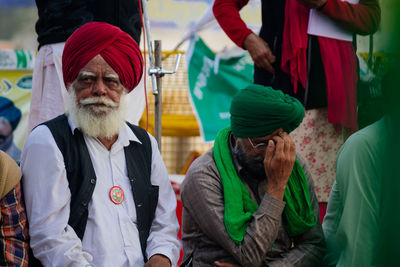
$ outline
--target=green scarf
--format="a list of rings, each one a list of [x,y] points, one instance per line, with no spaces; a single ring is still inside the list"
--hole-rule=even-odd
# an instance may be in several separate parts
[[[252,215],[258,208],[257,203],[251,199],[249,192],[239,177],[234,166],[229,147],[229,136],[232,128],[228,127],[219,132],[215,140],[213,152],[215,162],[221,177],[224,193],[225,208],[224,221],[227,231],[231,238],[238,244],[242,242]],[[296,236],[306,231],[315,225],[315,221],[313,212],[310,202],[308,183],[303,170],[296,158],[296,160],[291,175],[290,175],[283,199],[286,203],[284,213],[287,220],[286,230],[290,236]]]

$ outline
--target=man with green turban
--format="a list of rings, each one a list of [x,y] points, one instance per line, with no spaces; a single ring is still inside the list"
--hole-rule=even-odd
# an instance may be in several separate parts
[[[213,148],[194,162],[191,166],[182,185],[181,197],[184,208],[182,235],[185,264],[190,262],[195,266],[308,266],[320,266],[325,246],[319,215],[318,204],[312,179],[303,159],[296,152],[294,142],[288,134],[300,124],[304,116],[304,108],[298,100],[271,88],[258,85],[251,85],[234,96],[231,106],[231,126],[221,130],[217,136]]]

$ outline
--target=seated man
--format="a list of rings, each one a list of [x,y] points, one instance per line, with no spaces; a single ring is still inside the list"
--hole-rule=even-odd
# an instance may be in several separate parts
[[[398,199],[400,191],[400,182],[397,168],[399,157],[400,144],[398,140],[400,133],[400,107],[398,101],[400,94],[398,83],[400,75],[400,65],[398,60],[391,63],[390,70],[383,79],[382,88],[385,106],[383,106],[384,116],[378,121],[360,130],[349,137],[339,152],[336,165],[336,179],[331,192],[323,225],[328,251],[324,259],[325,266],[342,266],[346,267],[371,266],[399,266],[398,256],[400,232],[396,230],[400,223]]]
[[[296,153],[294,143],[288,134],[300,124],[304,115],[304,109],[299,101],[279,91],[259,85],[251,85],[234,96],[231,106],[231,126],[219,132],[214,144],[214,148],[196,160],[191,166],[182,185],[181,196],[183,207],[183,235],[184,261],[192,260],[193,266],[228,266],[227,263],[243,266],[319,266],[324,250],[324,240],[320,222],[318,205],[311,176],[302,158]]]
[[[21,198],[21,187],[20,189],[21,172],[15,161],[4,152],[0,150],[0,250],[0,266],[28,266],[28,230],[24,204]]]
[[[154,138],[141,128],[125,123],[123,119],[126,106],[126,95],[136,87],[141,78],[143,69],[141,52],[136,42],[127,34],[116,27],[105,23],[92,22],[84,25],[72,34],[65,45],[62,61],[64,82],[69,91],[66,107],[67,113],[36,127],[29,136],[23,149],[21,164],[23,174],[25,199],[30,226],[31,244],[34,256],[45,266],[171,266],[177,263],[180,246],[177,234],[179,227],[175,212],[176,199]]]

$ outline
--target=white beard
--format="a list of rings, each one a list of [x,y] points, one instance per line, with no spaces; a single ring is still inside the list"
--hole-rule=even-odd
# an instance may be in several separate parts
[[[84,99],[77,103],[75,91],[71,85],[71,87],[65,102],[66,113],[70,115],[72,120],[77,128],[87,135],[92,137],[110,139],[119,133],[121,128],[125,122],[124,116],[125,117],[127,106],[127,100],[126,93],[122,93],[119,105],[108,98],[102,97],[92,97]],[[91,105],[89,104],[100,103],[106,105],[100,107]]]

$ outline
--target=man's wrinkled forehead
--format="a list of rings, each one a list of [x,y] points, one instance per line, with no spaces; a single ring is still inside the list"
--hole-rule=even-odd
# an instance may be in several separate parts
[[[97,75],[95,73],[87,71],[80,71],[78,75],[78,77],[97,77]],[[119,81],[119,76],[117,74],[113,73],[106,73],[104,76],[104,78],[118,79]]]

